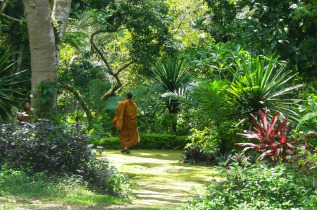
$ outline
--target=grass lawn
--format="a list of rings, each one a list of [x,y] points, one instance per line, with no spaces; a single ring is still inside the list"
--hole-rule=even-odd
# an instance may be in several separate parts
[[[100,205],[105,206],[119,203],[121,204],[127,202],[120,199],[107,195],[101,194],[97,194],[81,184],[78,179],[72,177],[51,181],[47,181],[47,178],[42,174],[32,177],[28,177],[25,173],[17,171],[0,172],[0,207],[5,209],[10,208],[16,209],[18,208],[22,209],[27,208],[56,208],[60,209],[69,206],[67,205],[93,206]]]

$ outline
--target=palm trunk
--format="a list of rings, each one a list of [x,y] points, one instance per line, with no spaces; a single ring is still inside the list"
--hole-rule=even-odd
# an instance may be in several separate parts
[[[177,127],[177,114],[179,110],[179,107],[178,100],[173,99],[169,102],[168,103],[167,101],[168,105],[169,114],[173,114],[176,115],[174,120],[173,121],[171,125],[172,127],[172,132],[175,133],[176,133]]]

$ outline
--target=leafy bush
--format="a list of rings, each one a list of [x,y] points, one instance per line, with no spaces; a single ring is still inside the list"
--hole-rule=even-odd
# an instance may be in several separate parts
[[[160,134],[151,133],[147,134],[140,134],[140,142],[133,147],[135,149],[160,149],[179,150],[183,149],[187,143],[189,143],[187,136],[177,136],[173,134]],[[118,137],[110,137],[106,138],[94,139],[90,141],[95,146],[101,146],[105,148],[106,149],[119,149],[121,148]]]
[[[283,164],[277,165],[273,168],[265,165],[256,164],[245,168],[239,166],[235,166],[230,170],[224,171],[224,178],[220,181],[214,179],[203,196],[188,203],[185,209],[292,209],[309,209],[317,206],[317,190],[313,188],[313,177],[302,173],[295,168]]]
[[[278,61],[278,57],[269,58],[267,57],[262,58],[258,57],[254,58],[251,57],[242,59],[238,64],[238,69],[234,74],[235,78],[228,91],[236,108],[236,112],[241,115],[239,120],[245,119],[249,119],[249,113],[255,113],[260,109],[267,107],[275,112],[282,110],[294,119],[298,117],[289,109],[292,109],[290,102],[293,98],[289,95],[293,89],[294,90],[302,86],[301,84],[291,86],[288,82],[296,76],[290,71],[286,71],[287,64],[282,62]]]
[[[303,95],[303,99],[304,98],[308,99],[304,101],[299,106],[299,110],[298,110],[301,114],[302,116],[299,122],[296,127],[297,133],[301,136],[309,135],[317,132],[317,95],[315,94],[307,94],[307,93]],[[315,137],[308,140],[311,145],[315,148],[317,148],[317,134]],[[314,88],[312,91],[313,92],[317,93],[317,92]]]
[[[198,87],[195,88],[192,97],[192,106],[198,106],[196,115],[192,117],[192,121],[196,122],[195,127],[200,130],[202,130],[206,127],[211,127],[215,130],[214,135],[215,138],[219,139],[221,153],[223,153],[231,151],[238,139],[236,134],[241,128],[241,122],[239,125],[239,118],[237,116],[236,107],[229,103],[232,100],[229,95],[227,89],[229,88],[228,83],[222,80],[221,80],[211,82],[207,83],[200,83]]]
[[[88,142],[88,136],[84,134],[80,134],[81,128],[78,124],[61,125],[57,126],[48,121],[41,121],[34,123],[27,123],[22,126],[18,126],[13,124],[0,125],[0,163],[12,169],[19,169],[24,168],[29,175],[42,172],[48,175],[53,174],[62,175],[69,174],[74,174],[82,176],[91,186],[97,187],[99,191],[104,192],[123,197],[128,197],[129,191],[128,192],[129,182],[123,175],[118,174],[115,168],[109,166],[107,162],[98,160],[93,155]]]
[[[196,164],[199,163],[206,163],[210,164],[215,160],[214,157],[219,151],[219,141],[213,136],[212,131],[211,129],[206,128],[202,131],[200,131],[196,129],[192,129],[192,134],[187,138],[191,141],[190,143],[186,145],[183,158],[184,158],[183,162]]]
[[[282,123],[277,117],[280,114],[277,111],[273,116],[271,122],[268,121],[267,116],[267,108],[264,113],[259,109],[258,114],[261,120],[260,122],[251,114],[254,124],[254,131],[245,131],[245,134],[237,134],[248,139],[257,139],[259,142],[259,144],[253,143],[237,143],[237,145],[247,147],[243,150],[245,151],[249,149],[255,149],[256,152],[262,153],[257,160],[261,160],[266,157],[272,162],[276,163],[281,161],[288,162],[294,159],[294,157],[298,154],[299,148],[295,143],[299,142],[302,139],[298,138],[291,141],[289,140],[290,136],[291,126],[287,124],[288,117],[286,117]]]
[[[186,147],[183,154],[183,158],[182,162],[185,163],[197,164],[206,163],[211,165],[213,160],[213,156],[209,154],[206,153],[204,149],[196,145],[190,145]]]

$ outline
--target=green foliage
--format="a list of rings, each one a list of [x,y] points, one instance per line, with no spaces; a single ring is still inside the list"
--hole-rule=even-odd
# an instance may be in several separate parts
[[[92,9],[93,17],[101,28],[107,32],[111,33],[119,31],[124,27],[131,35],[129,46],[129,53],[132,59],[142,64],[149,64],[148,60],[153,60],[153,56],[158,58],[161,48],[169,38],[169,33],[168,28],[171,23],[171,19],[168,14],[169,6],[164,0],[151,0],[143,1],[135,0],[127,1],[116,0],[112,1],[107,1],[103,4],[95,9]],[[144,68],[148,68],[145,65]]]
[[[280,1],[276,0],[269,1],[251,0],[234,1],[228,0],[204,0],[208,3],[209,11],[196,22],[196,27],[202,29],[211,34],[216,41],[221,41],[225,42],[232,41],[248,48],[253,52],[264,53],[277,53],[285,60],[289,59],[292,66],[298,69],[306,79],[314,82],[316,65],[316,52],[313,46],[315,46],[317,41],[315,34],[316,29],[317,5],[311,1],[293,0]]]
[[[226,91],[229,87],[228,82],[221,80],[216,80],[212,82],[201,82],[194,90],[191,96],[194,104],[199,107],[198,112],[196,116],[199,121],[200,126],[206,126],[204,127],[210,126],[211,122],[217,126],[221,126],[224,121],[233,117],[234,112],[235,108],[227,102],[231,100],[230,98],[227,91]]]
[[[12,73],[12,67],[14,63],[9,63],[10,54],[7,52],[0,56],[0,120],[3,120],[9,117],[11,113],[11,109],[14,108],[21,99],[23,96],[22,89],[18,87],[23,81],[22,82],[22,77],[21,77],[24,72],[14,73]]]
[[[155,64],[151,71],[147,72],[146,76],[151,80],[157,85],[158,92],[163,92],[161,93],[168,92],[166,91],[172,92],[176,91],[181,88],[185,88],[190,82],[192,80],[192,76],[189,72],[189,70],[185,68],[186,62],[185,64],[185,60],[181,60],[176,57],[172,57],[170,56],[160,61]]]
[[[1,125],[0,136],[0,163],[11,169],[18,170],[23,167],[29,175],[42,172],[48,175],[55,174],[62,176],[65,174],[75,174],[81,176],[84,180],[88,182],[90,186],[95,187],[100,191],[114,195],[128,198],[130,193],[128,189],[130,184],[127,178],[117,172],[115,168],[109,166],[107,162],[97,160],[93,155],[87,140],[88,136],[84,134],[80,134],[82,128],[78,125],[61,125],[57,126],[48,121],[40,121],[36,123],[29,123],[18,127],[12,124]]]
[[[220,181],[214,179],[204,195],[199,198],[195,199],[187,204],[186,209],[288,209],[292,208],[301,209],[309,209],[314,208],[317,204],[317,190],[312,188],[313,180],[312,176],[303,174],[295,168],[285,165],[278,165],[273,168],[265,165],[252,165],[245,168],[239,166],[235,166],[229,170],[224,171],[224,179]]]
[[[211,10],[206,12],[206,16],[201,17],[196,20],[196,27],[204,30],[211,34],[211,35],[215,40],[217,42],[225,42],[231,40],[235,35],[237,28],[232,27],[228,27],[229,24],[231,26],[232,22],[235,18],[237,13],[236,2],[227,0],[205,0],[208,6]]]
[[[183,162],[188,163],[197,164],[202,163],[213,164],[214,158],[214,157],[219,151],[219,140],[214,137],[213,134],[214,130],[213,132],[211,129],[206,128],[202,131],[196,130],[197,129],[192,129],[192,134],[187,138],[190,140],[190,144],[189,142],[184,149]]]
[[[191,47],[185,50],[185,55],[189,61],[190,59],[191,61],[190,63],[199,74],[198,76],[202,78],[207,78],[211,80],[218,80],[225,79],[231,81],[233,77],[231,71],[237,67],[236,61],[240,62],[239,61],[244,58],[248,56],[248,52],[242,49],[241,45],[238,45],[230,43],[220,43],[222,42],[216,44],[212,43],[206,46],[204,45],[196,47]]]
[[[51,118],[55,110],[51,110],[52,105],[54,102],[54,95],[55,95],[57,91],[57,87],[56,81],[50,81],[44,82],[42,81],[35,89],[36,92],[33,95],[34,98],[36,98],[38,103],[33,105],[34,109],[35,107],[37,117],[42,118]]]
[[[248,119],[250,113],[255,113],[260,109],[264,109],[265,107],[274,112],[282,110],[284,113],[289,115],[292,119],[296,119],[297,115],[291,106],[294,99],[289,94],[294,90],[302,86],[301,84],[292,86],[288,83],[296,75],[291,73],[291,71],[286,71],[286,64],[279,62],[277,57],[269,58],[251,58],[243,59],[238,63],[239,69],[234,73],[235,79],[230,88],[229,91],[232,102],[236,109],[237,114],[240,115],[240,119]],[[288,94],[288,98],[284,97]]]
[[[110,204],[120,202],[121,200],[108,195],[99,194],[88,188],[88,183],[83,180],[78,176],[62,177],[49,177],[43,173],[37,173],[32,176],[28,176],[25,172],[2,168],[0,172],[0,193],[2,196],[6,196],[10,197],[15,196],[21,198],[36,200],[49,200],[62,201],[68,204],[76,204],[83,205],[92,204],[96,205],[101,204]]]
[[[306,99],[299,106],[299,110],[298,110],[301,115],[300,121],[299,122],[296,127],[296,130],[299,135],[299,136],[303,136],[313,134],[311,133],[317,132],[317,98],[316,94],[313,94],[305,93],[302,97]],[[309,139],[310,144],[314,147],[316,148],[317,146],[317,136],[314,138]]]
[[[187,145],[186,145],[185,149],[190,146],[194,145],[204,149],[207,153],[213,154],[218,152],[219,150],[219,142],[214,138],[213,133],[214,131],[210,129],[206,128],[202,131],[200,131],[196,129],[192,129],[192,134],[188,137],[191,142]]]
[[[162,133],[164,129],[162,126],[161,119],[165,116],[159,113],[163,113],[165,106],[161,99],[160,101],[161,96],[149,90],[149,88],[144,86],[139,86],[138,88],[131,90],[130,90],[133,94],[133,101],[137,104],[138,108],[138,114],[137,118],[138,124],[138,128],[140,133]]]
[[[193,94],[190,95],[191,99],[190,105],[195,108],[195,112],[191,118],[191,122],[194,122],[194,125],[197,129],[202,130],[206,127],[208,128],[212,128],[215,130],[214,134],[214,138],[216,138],[220,141],[219,146],[221,153],[232,150],[234,144],[237,140],[236,133],[240,130],[241,124],[239,125],[239,120],[236,116],[236,107],[230,102],[231,100],[230,96],[227,91],[229,87],[228,82],[221,80],[217,80],[212,82],[202,82],[194,89]]]
[[[180,90],[185,90],[188,85],[192,81],[193,77],[189,70],[186,66],[185,60],[180,60],[178,57],[168,56],[167,58],[157,62],[154,66],[150,71],[145,72],[145,76],[154,83],[153,89],[160,94],[169,93],[176,93]],[[169,111],[169,113],[177,113],[179,106],[179,100],[176,98],[168,97],[168,100],[166,100],[166,104]]]
[[[169,42],[170,45],[174,45],[176,49],[181,49],[189,47],[195,45],[195,46],[200,44],[209,43],[211,39],[207,34],[200,30],[194,27],[194,22],[198,17],[203,16],[206,11],[208,10],[207,5],[204,4],[203,0],[165,0],[169,5],[169,14],[173,20],[173,24],[170,25],[170,30],[173,34],[173,38],[174,38],[173,42]]]
[[[151,133],[147,134],[140,134],[140,142],[132,148],[137,149],[160,149],[179,150],[183,149],[187,143],[189,143],[187,136],[177,136],[173,134],[160,134]],[[96,147],[97,146],[101,146],[105,149],[119,149],[121,148],[119,138],[117,137],[109,137],[107,138],[93,139],[89,141]]]

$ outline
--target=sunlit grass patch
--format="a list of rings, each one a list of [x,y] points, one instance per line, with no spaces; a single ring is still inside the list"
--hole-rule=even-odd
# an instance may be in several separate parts
[[[87,183],[80,179],[80,177],[53,178],[55,177],[48,178],[45,174],[40,173],[30,177],[25,173],[21,171],[8,170],[0,172],[0,195],[16,202],[12,203],[30,203],[31,200],[50,201],[59,201],[66,204],[79,205],[99,205],[101,204],[106,205],[124,203],[128,202],[109,195],[96,193],[93,189],[89,189]]]

